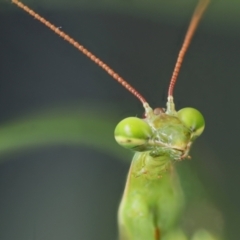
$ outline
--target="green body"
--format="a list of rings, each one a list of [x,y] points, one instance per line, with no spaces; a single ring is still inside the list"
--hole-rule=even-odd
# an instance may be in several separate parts
[[[147,139],[139,146],[133,147],[137,151],[134,156],[128,176],[126,185],[122,200],[119,209],[118,216],[120,240],[162,240],[167,239],[168,233],[175,229],[180,215],[183,209],[184,203],[184,198],[178,178],[177,174],[175,173],[173,164],[177,161],[181,161],[183,157],[187,157],[187,153],[192,142],[193,132],[183,124],[178,117],[176,111],[171,114],[167,114],[162,111],[150,111],[145,120],[152,129],[151,137]],[[133,146],[131,141],[132,137],[126,137],[126,142]],[[127,143],[120,143],[124,146]]]
[[[170,171],[163,173],[161,177],[156,177],[154,172],[155,177],[151,177],[151,171],[145,174],[138,175],[141,167],[146,158],[150,158],[149,152],[135,153],[128,176],[125,190],[119,209],[118,216],[120,235],[120,240],[152,240],[159,239],[159,236],[163,236],[168,232],[175,227],[178,217],[182,211],[184,199],[177,175],[172,167]],[[162,162],[169,162],[166,156],[161,156],[151,160],[161,163]]]

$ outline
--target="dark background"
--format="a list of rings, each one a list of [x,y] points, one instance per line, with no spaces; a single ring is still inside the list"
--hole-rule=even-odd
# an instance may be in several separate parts
[[[126,163],[90,148],[60,145],[51,147],[45,147],[8,156],[0,167],[0,240],[27,239],[116,239],[117,234],[116,221],[116,213],[128,167]],[[209,193],[217,205],[223,212],[227,229],[227,239],[238,240],[240,218],[239,209],[240,196],[239,189],[240,176],[239,171],[239,119],[240,33],[240,19],[232,17],[233,21],[223,20],[231,15],[232,8],[220,8],[216,0],[210,7],[199,27],[185,59],[175,91],[177,109],[187,106],[195,107],[204,114],[206,121],[206,130],[195,146],[202,160],[196,164],[196,171],[206,186],[214,191]],[[78,102],[87,104],[111,102],[116,108],[113,118],[121,120],[124,116],[135,115],[141,116],[143,110],[140,103],[104,72],[76,50],[25,13],[6,1],[1,3],[0,8],[0,122],[4,123],[29,113],[38,111],[55,105],[59,106]],[[70,34],[116,70],[144,95],[152,107],[165,106],[168,83],[196,1],[188,5],[183,5],[179,12],[184,9],[184,14],[175,18],[171,14],[179,11],[175,10],[164,15],[156,15],[141,10],[141,14],[125,10],[113,11],[105,2],[103,8],[78,6],[70,7],[50,7],[40,3],[32,5],[35,10]],[[218,18],[216,13],[215,8],[220,9]]]

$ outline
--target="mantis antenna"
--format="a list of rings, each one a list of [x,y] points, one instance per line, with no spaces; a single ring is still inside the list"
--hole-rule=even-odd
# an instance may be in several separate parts
[[[170,81],[168,93],[168,97],[173,96],[173,92],[177,79],[183,60],[186,52],[189,46],[195,31],[204,12],[206,8],[210,1],[211,0],[200,0],[194,12],[189,26],[183,43],[178,56],[174,69],[171,80]]]
[[[174,104],[173,101],[173,92],[177,79],[183,60],[187,50],[191,42],[193,36],[201,19],[206,8],[210,1],[211,0],[199,0],[199,2],[194,12],[192,17],[186,34],[176,62],[173,72],[170,82],[168,92],[168,96],[167,111],[171,112],[175,110]]]
[[[92,61],[103,69],[118,82],[142,102],[145,109],[146,110],[150,107],[144,97],[133,87],[125,80],[120,76],[111,68],[101,60],[93,54],[83,46],[57,27],[35,12],[27,6],[18,0],[12,0],[12,3],[16,4],[19,7],[42,23],[69,43],[76,48],[86,56],[92,60]],[[180,50],[170,82],[169,86],[168,95],[167,112],[174,112],[175,110],[173,99],[173,92],[182,63],[186,52],[190,44],[192,38],[202,16],[206,8],[210,1],[211,0],[200,0],[194,12],[189,26],[182,46]]]
[[[70,44],[76,48],[95,63],[96,64],[103,69],[118,82],[125,88],[140,100],[143,104],[147,103],[144,97],[133,87],[125,80],[120,76],[111,68],[101,60],[88,50],[82,45],[76,41],[67,34],[38,14],[31,9],[27,6],[18,0],[12,0],[12,3],[16,4],[19,7],[42,23],[54,32],[65,40]]]

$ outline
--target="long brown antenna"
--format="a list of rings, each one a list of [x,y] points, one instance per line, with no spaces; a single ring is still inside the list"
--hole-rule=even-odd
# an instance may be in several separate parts
[[[181,66],[186,52],[190,44],[192,38],[196,29],[203,14],[206,8],[210,1],[211,0],[199,0],[199,2],[194,12],[189,26],[187,32],[182,46],[179,53],[172,76],[169,87],[168,94],[168,98],[173,96],[173,92]]]
[[[16,4],[17,6],[25,11],[32,16],[45,25],[50,29],[57,34],[76,48],[89,58],[95,63],[102,68],[111,76],[125,88],[140,100],[143,104],[147,103],[144,97],[134,88],[125,80],[116,73],[115,71],[102,61],[80,44],[68,35],[57,27],[55,26],[45,19],[28,7],[21,2],[17,0],[12,0],[12,3]]]

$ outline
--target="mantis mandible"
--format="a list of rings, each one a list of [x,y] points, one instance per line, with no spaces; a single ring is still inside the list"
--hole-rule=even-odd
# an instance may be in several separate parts
[[[184,233],[176,227],[177,221],[181,213],[184,203],[184,198],[178,178],[177,174],[174,169],[174,163],[179,162],[190,157],[189,152],[195,139],[201,135],[205,126],[205,122],[202,115],[198,110],[189,107],[176,111],[174,103],[173,94],[179,71],[185,55],[195,31],[204,12],[210,0],[200,0],[194,12],[182,46],[179,53],[169,86],[166,109],[162,108],[157,108],[153,110],[142,95],[125,80],[106,64],[71,37],[18,0],[12,0],[12,2],[45,25],[84,54],[109,74],[119,83],[142,102],[145,113],[145,118],[130,117],[123,120],[115,127],[115,139],[122,146],[135,152],[128,175],[124,193],[120,205],[118,213],[119,235],[120,240],[167,240],[188,239]],[[196,233],[191,239],[214,239],[206,237],[198,237],[200,233]]]

